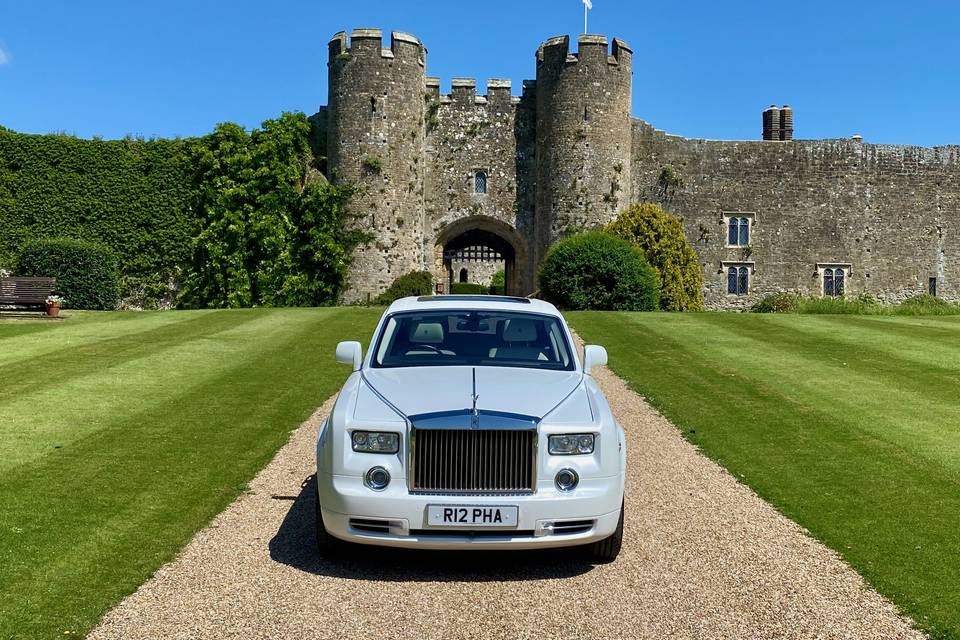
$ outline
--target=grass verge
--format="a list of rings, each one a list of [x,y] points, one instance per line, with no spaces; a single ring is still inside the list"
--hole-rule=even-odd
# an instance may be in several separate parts
[[[935,638],[960,638],[960,556],[957,552],[960,505],[960,317],[922,317],[724,314],[647,314],[580,312],[567,315],[586,342],[604,344],[610,352],[610,367],[683,431],[683,435],[776,507],[842,555],[859,572]]]
[[[368,340],[380,309],[268,309],[221,311],[80,314],[61,323],[0,321],[0,538],[0,638],[51,638],[85,634],[109,607],[134,590],[243,490],[246,484],[286,440],[288,433],[338,388],[349,371],[332,360],[337,340]]]

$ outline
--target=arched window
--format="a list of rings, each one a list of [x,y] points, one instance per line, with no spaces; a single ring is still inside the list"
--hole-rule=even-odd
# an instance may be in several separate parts
[[[477,194],[487,194],[487,176],[485,172],[481,171],[476,171],[474,178],[474,192]]]
[[[468,272],[466,268],[461,268],[459,272],[459,281],[460,283],[464,283],[468,282]]]
[[[824,295],[831,296],[835,296],[834,279],[834,269],[828,268],[823,271],[823,285]]]
[[[841,297],[844,295],[845,279],[845,274],[844,269],[840,268],[834,269],[834,296]]]
[[[728,224],[728,245],[733,246],[748,246],[750,242],[750,220],[746,217],[730,217]]]
[[[745,266],[735,267],[737,266],[730,266],[727,273],[728,283],[728,294],[735,295],[747,295],[749,291],[749,268]]]

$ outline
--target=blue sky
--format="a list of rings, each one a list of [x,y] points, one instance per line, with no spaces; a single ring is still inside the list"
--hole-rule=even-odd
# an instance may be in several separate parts
[[[408,31],[420,37],[429,49],[428,73],[442,78],[445,93],[453,76],[476,76],[482,85],[487,77],[511,78],[518,93],[521,80],[534,76],[534,51],[549,36],[582,31],[582,3],[578,0],[391,2],[365,0],[304,2],[169,0],[162,2],[0,0],[0,125],[19,131],[39,133],[62,131],[84,137],[185,136],[207,133],[217,122],[231,120],[250,127],[287,109],[312,113],[326,101],[326,43],[335,31],[368,26]],[[797,138],[845,137],[859,132],[867,141],[926,145],[960,143],[960,3],[955,0],[873,1],[851,0],[634,2],[594,0],[589,31],[624,38],[635,50],[633,114],[668,132],[695,137],[754,140],[760,136],[760,113],[769,103],[789,103],[794,109]]]

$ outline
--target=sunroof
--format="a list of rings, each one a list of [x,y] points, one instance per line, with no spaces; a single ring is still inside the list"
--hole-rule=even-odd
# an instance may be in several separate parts
[[[421,296],[417,298],[417,302],[446,301],[464,301],[487,302],[509,302],[525,304],[530,304],[529,298],[507,296],[485,295],[436,295],[434,296]]]

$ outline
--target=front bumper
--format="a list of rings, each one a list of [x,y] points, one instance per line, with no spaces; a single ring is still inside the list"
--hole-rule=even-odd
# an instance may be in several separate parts
[[[551,485],[526,495],[457,495],[411,494],[402,480],[394,480],[384,491],[374,492],[364,486],[361,478],[351,476],[317,475],[318,492],[324,524],[329,534],[346,541],[375,545],[429,549],[530,549],[579,545],[601,540],[612,535],[618,523],[622,501],[623,478],[619,476],[583,479],[574,491],[564,494]],[[428,526],[426,521],[427,505],[488,506],[518,506],[517,528],[503,529],[478,528],[469,530]]]

